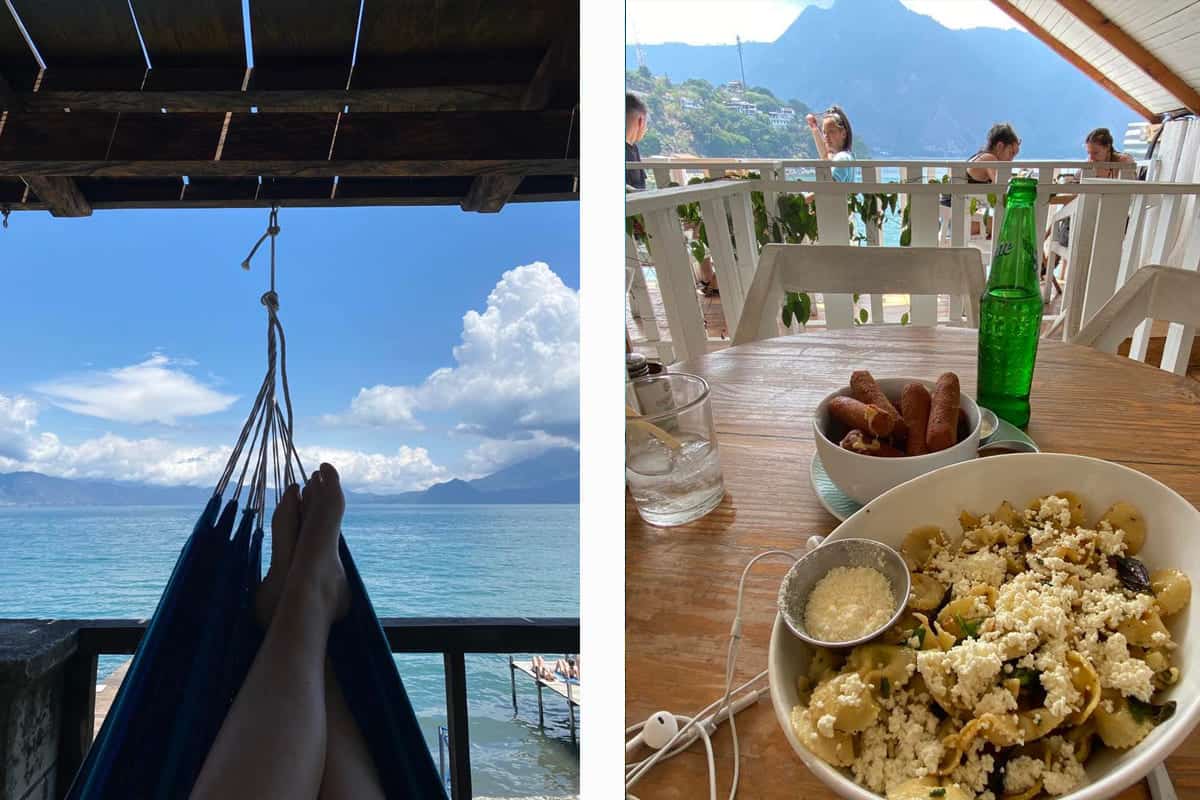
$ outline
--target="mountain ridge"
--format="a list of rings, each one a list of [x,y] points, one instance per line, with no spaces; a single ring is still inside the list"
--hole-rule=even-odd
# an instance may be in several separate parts
[[[431,486],[421,491],[382,495],[360,492],[347,492],[347,502],[351,504],[577,504],[579,500],[578,471],[578,451],[571,448],[555,448],[540,455],[508,466],[490,475],[468,481],[454,479]],[[203,505],[211,496],[211,489],[187,486],[159,486],[123,481],[60,478],[33,472],[0,473],[0,507]]]
[[[777,97],[798,98],[817,109],[836,102],[845,108],[857,134],[867,138],[877,156],[967,157],[981,147],[991,123],[1010,120],[1023,140],[1022,158],[1081,158],[1084,135],[1095,127],[1109,127],[1117,138],[1137,115],[1026,31],[983,28],[952,30],[903,6],[898,0],[838,0],[828,9],[809,5],[773,43],[742,43],[746,83],[768,87]],[[741,78],[736,45],[691,45],[673,43],[641,46],[649,71],[678,83],[696,77],[718,85]],[[626,69],[637,70],[637,47],[627,46]]]

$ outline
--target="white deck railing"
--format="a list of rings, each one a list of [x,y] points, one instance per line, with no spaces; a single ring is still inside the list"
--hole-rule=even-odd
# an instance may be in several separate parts
[[[1143,264],[1157,263],[1196,269],[1200,259],[1200,166],[1194,152],[1200,148],[1200,124],[1176,130],[1175,138],[1159,145],[1173,161],[1167,170],[1161,156],[1150,164],[1150,181],[1090,179],[1098,167],[1118,166],[1133,175],[1134,166],[1075,161],[990,162],[987,167],[997,169],[997,184],[966,184],[966,169],[979,163],[914,160],[871,160],[837,164],[859,169],[862,183],[833,182],[830,162],[811,160],[696,159],[649,160],[641,163],[662,186],[695,170],[716,181],[628,194],[626,202],[627,217],[641,216],[650,239],[650,261],[655,267],[666,319],[655,321],[640,273],[647,254],[627,236],[627,259],[635,271],[633,286],[647,339],[665,361],[682,360],[706,352],[707,336],[695,288],[692,255],[676,208],[683,204],[698,203],[729,329],[734,330],[757,266],[759,244],[756,238],[752,192],[762,192],[769,216],[777,209],[780,196],[801,193],[813,195],[820,245],[851,243],[847,199],[854,194],[899,194],[899,210],[908,205],[912,246],[980,246],[990,264],[990,245],[985,236],[971,237],[970,199],[993,215],[992,228],[998,233],[1003,217],[1003,204],[990,209],[986,194],[1000,195],[1012,174],[1027,174],[1039,181],[1036,211],[1039,232],[1045,231],[1053,197],[1078,196],[1071,212],[1069,270],[1061,330],[1067,339]],[[1192,331],[1173,332],[1186,364]],[[871,297],[871,320],[883,320],[883,298]],[[722,179],[727,172],[759,172],[757,179]],[[1065,172],[1082,176],[1083,183],[1056,183]],[[951,298],[950,319],[960,318],[960,304]],[[937,298],[912,297],[912,304],[937,303]],[[660,322],[670,331],[670,343],[661,340]],[[949,210],[938,204],[941,194],[951,197]],[[1134,343],[1144,349],[1147,326]],[[878,241],[877,231],[866,231],[869,243]]]

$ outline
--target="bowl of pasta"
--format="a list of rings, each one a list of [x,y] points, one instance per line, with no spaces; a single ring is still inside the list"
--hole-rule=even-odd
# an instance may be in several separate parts
[[[1200,672],[1193,654],[1200,644],[1189,576],[1200,575],[1200,512],[1170,488],[1130,468],[1078,455],[1030,453],[966,461],[923,475],[882,494],[839,526],[825,541],[864,537],[899,549],[912,575],[907,611],[879,638],[846,651],[818,648],[799,640],[777,616],[769,654],[770,689],[776,716],[793,748],[809,769],[841,796],[863,800],[1036,800],[1053,797],[1081,800],[1107,799],[1140,779],[1182,743],[1200,719]]]

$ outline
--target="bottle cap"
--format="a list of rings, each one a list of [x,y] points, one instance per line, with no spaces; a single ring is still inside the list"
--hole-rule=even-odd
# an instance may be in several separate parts
[[[626,368],[630,379],[634,379],[645,376],[649,374],[649,366],[645,356],[637,352],[626,354]]]

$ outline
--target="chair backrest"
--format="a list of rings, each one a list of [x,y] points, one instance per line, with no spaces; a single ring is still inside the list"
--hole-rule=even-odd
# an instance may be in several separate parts
[[[1109,299],[1073,339],[1072,343],[1093,347],[1106,352],[1115,353],[1122,342],[1131,335],[1135,328],[1147,320],[1168,321],[1191,332],[1200,325],[1200,273],[1190,270],[1159,266],[1147,266],[1138,270],[1122,288]],[[1164,352],[1160,366],[1180,374],[1186,373],[1187,357],[1179,358],[1168,350]]]
[[[977,248],[820,246],[791,244],[767,244],[763,249],[733,339],[734,345],[777,336],[784,292],[788,291],[818,293],[824,296],[827,326],[832,329],[849,327],[853,324],[851,294],[953,295],[962,298],[969,327],[978,327],[980,297],[985,287],[985,275],[980,252]],[[914,303],[910,324],[926,326],[937,325],[935,302],[929,311],[920,311]]]

